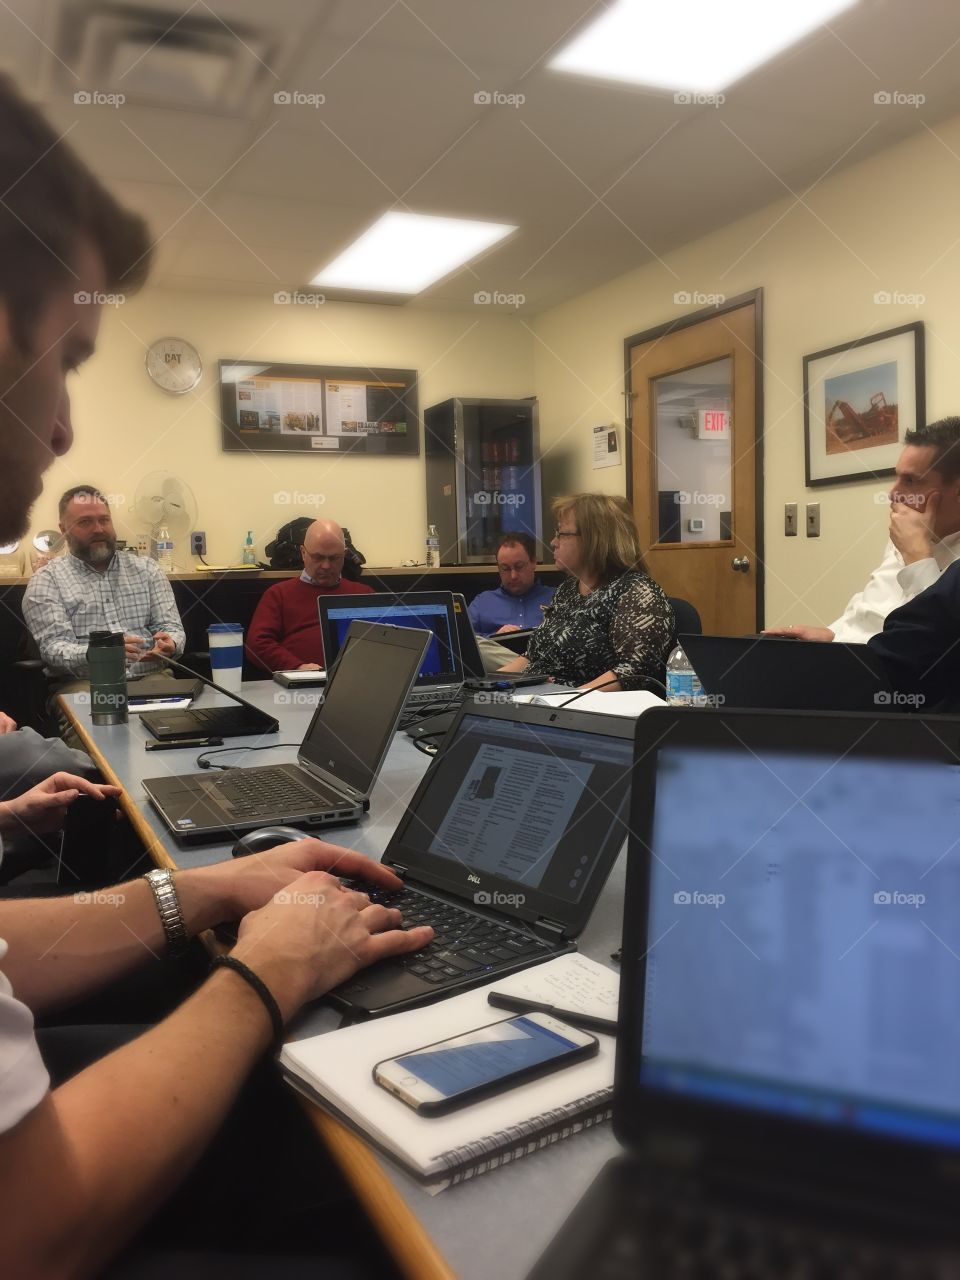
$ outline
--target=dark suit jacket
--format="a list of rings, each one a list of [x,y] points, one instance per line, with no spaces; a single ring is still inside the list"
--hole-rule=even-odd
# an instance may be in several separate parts
[[[944,571],[937,582],[887,616],[883,630],[868,642],[870,647],[882,660],[887,670],[892,688],[902,693],[923,695],[922,711],[960,711],[960,562],[955,562]]]

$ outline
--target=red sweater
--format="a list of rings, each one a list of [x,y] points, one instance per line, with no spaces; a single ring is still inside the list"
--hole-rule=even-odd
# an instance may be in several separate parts
[[[373,587],[343,578],[335,589],[322,588],[295,578],[270,586],[260,599],[249,628],[246,644],[247,655],[252,663],[271,673],[278,670],[293,670],[305,663],[324,663],[323,645],[318,614],[318,598],[323,595],[348,595],[372,593]]]

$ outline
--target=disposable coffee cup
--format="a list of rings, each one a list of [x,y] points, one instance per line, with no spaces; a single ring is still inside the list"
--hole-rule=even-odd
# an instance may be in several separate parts
[[[208,626],[208,635],[212,681],[233,692],[239,692],[241,688],[243,659],[243,625],[236,623],[218,623]]]

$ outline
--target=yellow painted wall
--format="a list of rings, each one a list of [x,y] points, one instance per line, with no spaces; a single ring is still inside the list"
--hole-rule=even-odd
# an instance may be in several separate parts
[[[919,318],[926,322],[928,420],[960,410],[960,215],[960,119],[954,119],[828,179],[800,198],[791,197],[535,318],[329,303],[320,308],[292,308],[241,296],[209,296],[152,290],[105,315],[100,350],[75,381],[77,445],[53,468],[32,529],[55,524],[55,496],[70,484],[89,480],[122,498],[114,510],[122,537],[137,532],[124,509],[142,476],[160,467],[184,476],[195,491],[212,562],[236,561],[248,526],[260,551],[291,511],[273,496],[294,491],[324,495],[315,510],[346,522],[372,565],[422,558],[426,516],[423,457],[388,461],[317,456],[233,456],[220,453],[215,361],[220,357],[412,367],[421,373],[421,408],[453,395],[539,396],[541,444],[548,467],[567,473],[574,487],[625,492],[624,467],[592,470],[588,428],[600,422],[623,425],[622,339],[694,308],[673,300],[678,292],[733,295],[762,286],[765,300],[765,454],[767,622],[833,619],[880,559],[887,518],[875,485],[860,483],[808,491],[803,484],[802,355]],[[169,398],[149,384],[142,366],[147,342],[171,333],[196,343],[207,367],[198,395]],[[821,502],[821,539],[782,536],[785,501]],[[874,302],[877,293],[921,296],[920,304]]]
[[[133,538],[138,530],[129,513],[138,481],[154,470],[168,470],[187,480],[200,507],[196,526],[207,533],[209,563],[237,563],[249,527],[259,554],[281,524],[296,514],[322,514],[344,522],[372,566],[423,558],[426,517],[423,457],[381,459],[279,454],[238,455],[221,453],[217,362],[220,358],[412,368],[420,372],[420,409],[454,395],[526,396],[532,394],[531,342],[516,318],[413,310],[397,307],[328,303],[321,307],[279,305],[243,296],[210,296],[148,289],[119,308],[105,308],[98,351],[71,383],[76,442],[72,451],[52,467],[32,520],[32,532],[56,525],[56,497],[73,483],[95,483],[112,498],[119,536]],[[196,394],[171,397],[151,384],[144,369],[145,347],[155,338],[174,335],[194,343],[206,367]],[[320,495],[296,506],[275,500],[275,494]],[[185,568],[194,562],[177,547],[177,563]]]
[[[960,120],[954,118],[827,180],[799,200],[792,196],[530,321],[535,363],[535,387],[541,403],[543,448],[573,448],[582,487],[625,493],[624,468],[591,471],[588,428],[594,422],[623,423],[623,339],[696,308],[673,302],[677,292],[732,295],[764,288],[766,567],[767,622],[832,621],[880,560],[886,536],[887,512],[876,500],[879,486],[863,482],[810,490],[804,486],[802,379],[802,355],[922,318],[927,328],[927,420],[960,412],[960,205]],[[821,502],[821,539],[783,536],[783,503]],[[922,295],[923,302],[874,303],[874,294]]]

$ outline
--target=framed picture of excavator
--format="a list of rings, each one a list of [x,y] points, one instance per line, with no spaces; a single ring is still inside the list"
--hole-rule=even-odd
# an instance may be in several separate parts
[[[924,334],[922,321],[839,345],[804,357],[803,366],[806,484],[811,487],[860,480],[874,480],[891,475],[906,432],[925,421]]]

